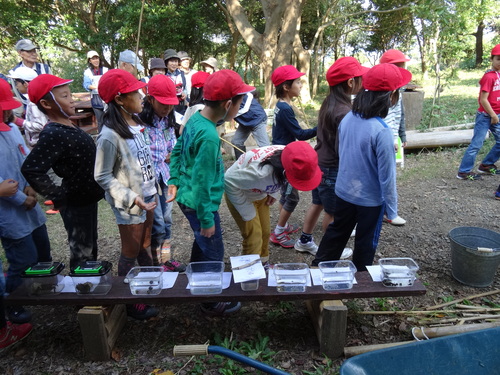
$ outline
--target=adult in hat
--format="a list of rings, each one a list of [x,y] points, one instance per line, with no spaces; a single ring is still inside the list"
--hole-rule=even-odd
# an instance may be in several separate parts
[[[218,70],[218,64],[217,60],[213,57],[209,57],[201,62],[200,63],[204,69],[206,73],[212,74]]]
[[[354,228],[356,228],[353,262],[358,271],[366,271],[366,266],[372,264],[377,247],[382,225],[384,210],[389,218],[394,218],[397,212],[396,172],[392,131],[382,119],[387,116],[390,107],[396,103],[399,97],[399,89],[411,80],[411,72],[388,63],[376,65],[363,75],[363,86],[354,101],[352,111],[347,114],[340,124],[338,132],[339,152],[339,168],[335,189],[335,193],[337,197],[333,222],[328,227],[321,241],[312,265],[316,266],[323,261],[339,260]]]
[[[12,68],[13,71],[19,67],[24,66],[34,70],[39,74],[51,74],[51,69],[48,64],[40,63],[38,53],[39,47],[34,44],[30,39],[21,39],[16,43],[15,48],[22,61]]]
[[[0,155],[2,162],[0,166],[0,181],[9,180],[18,182],[18,190],[7,199],[0,199],[0,238],[8,263],[7,275],[5,284],[0,279],[0,294],[11,293],[22,284],[21,273],[29,266],[39,261],[51,261],[50,246],[46,225],[46,217],[37,201],[37,195],[21,172],[21,168],[29,151],[17,126],[12,123],[12,110],[22,104],[13,98],[10,86],[7,82],[0,80]],[[7,316],[12,323],[28,323],[31,319],[31,312],[20,306],[7,308]]]
[[[118,62],[118,68],[126,71],[137,77],[138,72],[144,72],[144,66],[140,62],[139,58],[133,51],[129,50],[124,51],[120,52]]]
[[[83,88],[91,93],[91,103],[96,119],[99,132],[102,127],[104,110],[104,103],[98,93],[98,83],[103,74],[107,72],[108,68],[104,66],[102,61],[97,51],[92,50],[87,52],[87,68],[84,72],[83,83]]]
[[[185,113],[187,102],[187,94],[188,96],[187,88],[186,79],[183,71],[179,67],[181,60],[177,52],[173,49],[166,49],[163,56],[167,69],[166,75],[171,79],[174,84],[176,88],[176,93],[179,99],[179,104],[175,106],[175,111],[181,115]]]
[[[341,57],[333,63],[326,73],[326,79],[329,86],[329,92],[322,104],[318,116],[318,122],[317,143],[315,149],[318,154],[318,162],[324,176],[319,186],[312,191],[312,202],[306,214],[300,238],[295,243],[294,248],[300,252],[307,252],[315,256],[318,247],[313,239],[312,234],[320,215],[324,210],[322,226],[323,233],[329,224],[333,221],[335,205],[335,184],[338,172],[339,158],[337,144],[339,124],[352,107],[351,96],[358,93],[362,85],[362,76],[370,70],[363,66],[353,57]],[[352,249],[346,248],[340,258],[346,258],[352,255]]]
[[[190,99],[190,94],[192,85],[191,80],[192,82],[192,76],[198,71],[191,68],[192,59],[188,54],[188,53],[184,51],[180,51],[179,50],[178,55],[180,59],[180,68],[181,70],[184,74],[186,81],[187,101],[188,99],[188,103]]]
[[[226,171],[224,179],[226,199],[228,208],[237,224],[243,237],[242,248],[242,255],[259,254],[262,263],[269,262],[270,212],[269,208],[279,196],[281,187],[288,181],[294,188],[303,191],[309,191],[317,187],[322,177],[322,173],[318,166],[318,157],[311,145],[303,141],[297,141],[284,146],[277,145],[257,148],[245,153]]]

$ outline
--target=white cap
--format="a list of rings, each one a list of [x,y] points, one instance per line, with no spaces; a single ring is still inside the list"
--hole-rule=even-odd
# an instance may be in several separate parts
[[[26,81],[30,81],[37,77],[38,75],[36,71],[30,68],[21,66],[14,70],[10,70],[8,77],[14,79],[20,79]]]
[[[92,50],[92,51],[87,52],[87,59],[89,59],[95,56],[96,56],[100,57],[99,56],[98,52]]]

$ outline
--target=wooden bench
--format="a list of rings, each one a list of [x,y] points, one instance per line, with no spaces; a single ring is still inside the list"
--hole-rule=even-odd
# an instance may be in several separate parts
[[[128,284],[123,283],[123,277],[114,277],[112,287],[107,295],[78,295],[74,293],[63,293],[56,295],[28,296],[21,287],[6,298],[6,305],[82,305],[87,306],[77,312],[87,356],[93,360],[105,360],[110,358],[111,350],[126,319],[124,304],[146,303],[151,304],[171,304],[235,301],[257,301],[268,302],[304,300],[312,318],[320,346],[320,351],[332,359],[342,355],[346,340],[347,308],[340,300],[344,299],[386,297],[418,296],[426,294],[426,289],[418,279],[412,287],[386,287],[379,283],[373,282],[368,272],[357,272],[356,277],[357,283],[350,290],[326,291],[320,286],[308,287],[306,293],[288,293],[278,292],[275,287],[268,287],[268,280],[261,280],[257,291],[242,291],[240,285],[232,282],[228,288],[218,295],[192,295],[187,288],[187,277],[183,274],[179,275],[173,288],[163,290],[157,295],[132,295]],[[90,306],[111,306],[94,308]]]

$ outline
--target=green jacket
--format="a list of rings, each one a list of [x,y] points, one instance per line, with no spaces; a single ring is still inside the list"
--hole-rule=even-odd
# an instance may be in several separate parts
[[[202,228],[211,228],[214,224],[213,213],[219,209],[224,189],[224,169],[220,147],[220,141],[216,128],[216,124],[207,119],[197,112],[189,120],[182,134],[172,152],[171,157],[169,185],[174,185],[178,188],[176,200],[180,203],[195,210]]]

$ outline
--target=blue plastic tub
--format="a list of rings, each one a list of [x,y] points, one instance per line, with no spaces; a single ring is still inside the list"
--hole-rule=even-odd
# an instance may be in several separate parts
[[[341,367],[339,375],[451,375],[487,375],[500,374],[500,327],[432,339],[375,351],[359,355],[346,360]]]

